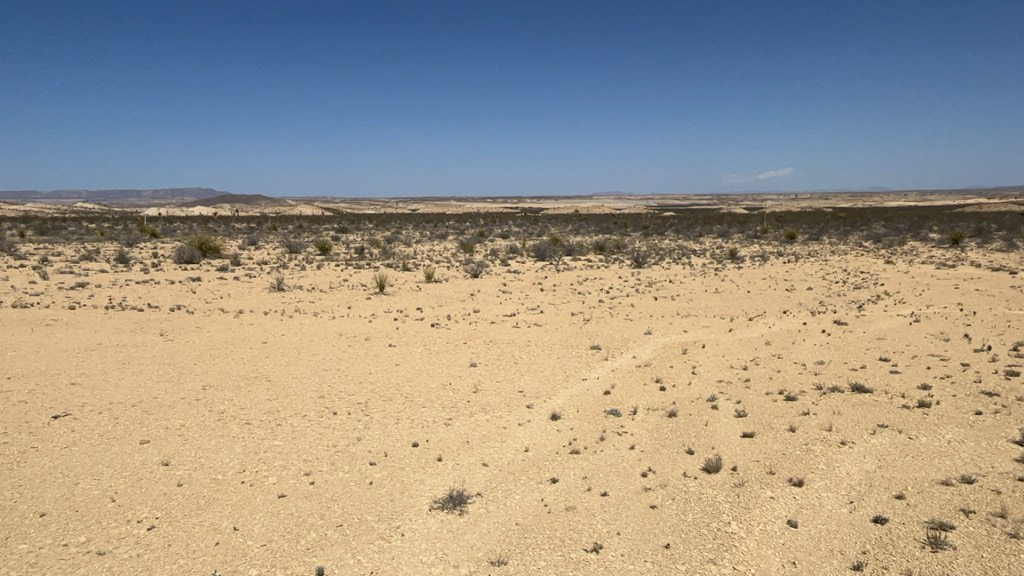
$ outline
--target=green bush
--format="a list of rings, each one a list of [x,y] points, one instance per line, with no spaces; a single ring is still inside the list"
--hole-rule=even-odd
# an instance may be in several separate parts
[[[327,238],[320,238],[315,240],[313,244],[314,248],[322,255],[326,255],[330,254],[333,250],[333,244],[331,240]]]
[[[209,235],[203,234],[194,236],[187,240],[186,245],[198,251],[202,258],[218,258],[223,255],[224,247],[224,243],[223,239]]]
[[[139,232],[151,239],[157,239],[161,238],[161,234],[159,230],[155,227],[151,225],[145,224],[139,224],[138,229]]]

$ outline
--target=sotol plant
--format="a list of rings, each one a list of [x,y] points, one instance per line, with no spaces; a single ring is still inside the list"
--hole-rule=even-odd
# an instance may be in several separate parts
[[[383,271],[379,271],[374,274],[373,281],[374,287],[379,294],[384,294],[389,286],[391,285],[391,280],[389,275]]]
[[[287,286],[284,276],[278,275],[270,282],[269,287],[270,292],[283,292],[287,290]]]
[[[432,265],[429,265],[423,268],[423,274],[424,282],[429,283],[434,283],[436,280],[436,267]]]

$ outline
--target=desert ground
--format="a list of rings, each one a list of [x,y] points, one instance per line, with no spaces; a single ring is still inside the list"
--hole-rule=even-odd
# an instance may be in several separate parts
[[[768,210],[650,205],[579,210],[452,208],[239,216],[141,215],[141,209],[6,207],[0,228],[0,574],[122,575],[659,574],[782,574],[1011,575],[1024,573],[1024,213],[1017,202],[917,202],[790,207],[782,197]]]

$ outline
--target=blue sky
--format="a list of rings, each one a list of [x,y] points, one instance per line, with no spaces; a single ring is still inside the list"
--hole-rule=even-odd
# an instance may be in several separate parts
[[[0,5],[0,189],[210,187],[238,193],[377,196],[586,194],[608,191],[651,193],[891,188],[940,188],[1024,183],[1024,1],[757,1],[589,2],[529,1],[205,2],[5,0]]]

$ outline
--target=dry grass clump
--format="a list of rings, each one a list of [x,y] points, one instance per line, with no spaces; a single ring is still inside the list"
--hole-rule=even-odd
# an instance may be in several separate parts
[[[706,458],[701,467],[702,471],[708,474],[718,474],[723,468],[724,464],[722,456],[718,454]]]
[[[468,506],[472,501],[474,497],[461,487],[451,487],[445,494],[433,500],[428,510],[434,511],[438,511],[461,516],[468,512]]]

